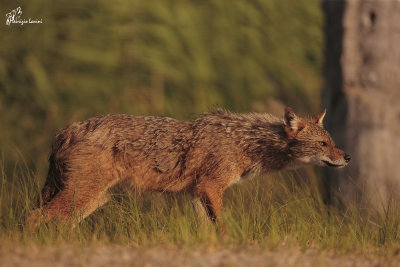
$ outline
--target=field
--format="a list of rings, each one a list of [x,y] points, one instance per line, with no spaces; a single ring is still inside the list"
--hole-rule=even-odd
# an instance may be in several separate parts
[[[25,265],[29,260],[43,266],[56,261],[59,265],[71,263],[95,266],[97,261],[101,263],[112,262],[123,264],[143,262],[156,266],[159,261],[167,265],[184,265],[191,263],[199,266],[212,265],[243,265],[247,264],[264,265],[265,261],[275,263],[269,266],[301,264],[307,267],[321,262],[327,265],[352,265],[366,266],[383,263],[388,264],[396,264],[399,250],[400,210],[394,202],[374,210],[363,209],[359,206],[340,198],[340,192],[332,196],[333,202],[342,204],[330,205],[321,197],[322,182],[314,171],[308,170],[270,175],[232,186],[224,196],[225,211],[223,215],[223,223],[215,225],[200,222],[196,217],[190,197],[184,193],[177,195],[168,195],[157,193],[140,195],[134,192],[126,192],[114,196],[112,201],[75,227],[55,221],[41,226],[37,231],[29,231],[25,226],[26,214],[30,209],[40,189],[39,177],[21,164],[15,167],[12,177],[7,177],[3,169],[0,186],[1,215],[0,244],[1,264]]]
[[[252,246],[228,248],[183,247],[179,246],[171,247],[130,247],[110,245],[99,245],[86,247],[80,246],[64,245],[53,247],[10,247],[0,249],[0,265],[7,266],[129,266],[265,266],[269,267],[278,266],[372,266],[398,266],[400,259],[398,255],[388,256],[378,256],[371,254],[347,254],[311,249],[303,250],[291,247],[283,247],[274,250],[270,250]]]

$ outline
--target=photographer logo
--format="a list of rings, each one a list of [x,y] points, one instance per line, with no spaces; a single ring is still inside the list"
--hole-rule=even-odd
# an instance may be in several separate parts
[[[21,7],[17,7],[17,8],[6,14],[7,19],[6,20],[6,25],[10,26],[12,24],[19,24],[22,26],[25,24],[41,24],[43,23],[42,19],[31,19],[33,18],[25,19],[21,18],[22,11]]]

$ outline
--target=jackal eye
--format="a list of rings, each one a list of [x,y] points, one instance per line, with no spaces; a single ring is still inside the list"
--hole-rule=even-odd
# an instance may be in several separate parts
[[[320,141],[320,145],[325,147],[326,146],[328,145],[326,142],[322,141]]]

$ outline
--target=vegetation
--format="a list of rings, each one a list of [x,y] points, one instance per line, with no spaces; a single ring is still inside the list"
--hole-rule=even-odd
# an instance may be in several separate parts
[[[224,200],[226,208],[223,217],[224,225],[202,224],[196,217],[190,197],[184,194],[174,196],[156,193],[139,196],[134,193],[115,195],[113,200],[74,228],[56,221],[43,225],[37,230],[32,232],[25,229],[25,213],[31,209],[32,199],[39,191],[36,176],[20,165],[14,172],[12,179],[7,179],[3,170],[0,181],[0,193],[2,216],[0,227],[0,242],[6,243],[10,241],[40,245],[53,245],[67,243],[81,244],[108,243],[151,246],[156,245],[207,245],[212,246],[257,245],[262,247],[275,248],[284,242],[299,245],[303,248],[336,249],[340,251],[362,252],[366,251],[383,254],[390,253],[398,248],[400,225],[400,208],[395,206],[385,207],[383,215],[377,210],[363,210],[349,202],[341,209],[326,205],[320,193],[318,179],[309,171],[298,172],[294,175],[285,173],[253,180],[233,187],[226,192]],[[226,233],[221,233],[220,229],[225,229]]]

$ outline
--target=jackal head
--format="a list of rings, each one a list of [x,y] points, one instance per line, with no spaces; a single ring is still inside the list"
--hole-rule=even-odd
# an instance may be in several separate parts
[[[286,108],[284,117],[285,125],[285,131],[288,137],[288,147],[290,155],[293,157],[295,164],[308,165],[314,165],[336,167],[338,168],[346,166],[350,160],[350,156],[336,146],[330,134],[324,128],[322,122],[326,112],[326,108],[322,113],[315,116],[310,119],[302,119],[295,114],[291,108]]]

